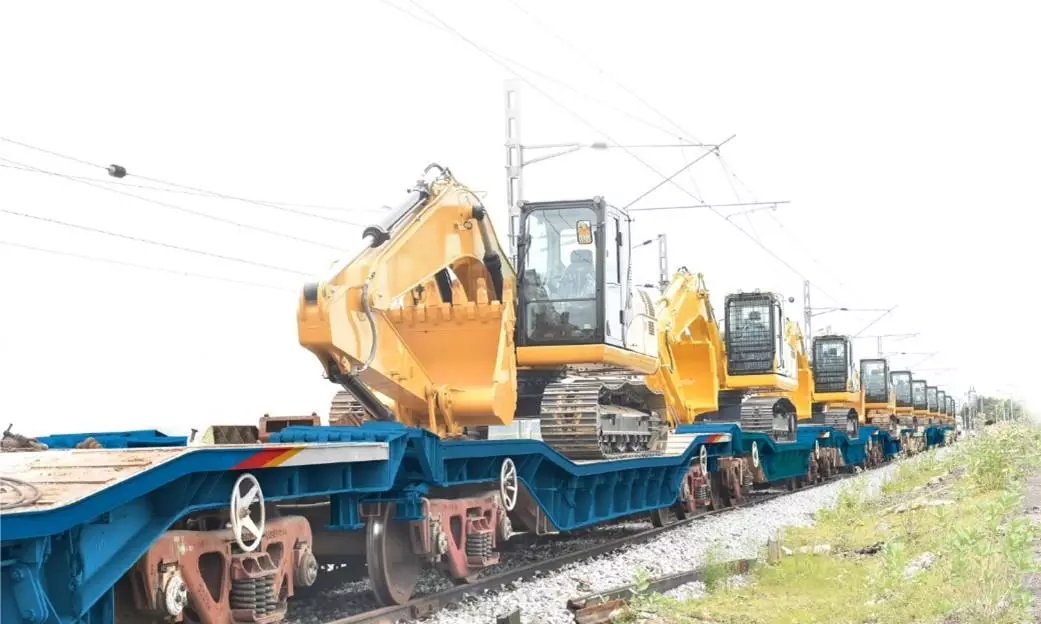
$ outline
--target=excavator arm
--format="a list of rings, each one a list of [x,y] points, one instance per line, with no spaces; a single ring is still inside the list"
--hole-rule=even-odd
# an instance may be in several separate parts
[[[806,346],[806,341],[799,325],[789,319],[786,323],[786,338],[795,356],[798,385],[797,389],[788,395],[796,409],[797,418],[801,420],[807,419],[811,417],[814,388],[813,375]]]
[[[647,378],[648,387],[666,396],[670,425],[694,423],[699,415],[718,410],[720,383],[720,375],[725,374],[723,344],[709,298],[709,293],[701,274],[693,275],[685,268],[680,268],[658,301],[655,316],[657,320],[660,364],[658,370]]]
[[[384,223],[364,229],[365,249],[351,260],[339,263],[328,279],[306,285],[298,304],[299,343],[316,355],[330,381],[340,384],[360,402],[370,417],[424,427],[443,435],[458,434],[464,426],[510,424],[516,408],[515,274],[503,254],[489,217],[477,196],[439,165],[427,167],[440,173],[431,181],[419,180],[402,204],[393,209]]]

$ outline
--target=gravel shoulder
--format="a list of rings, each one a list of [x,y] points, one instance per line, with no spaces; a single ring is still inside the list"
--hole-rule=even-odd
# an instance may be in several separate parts
[[[494,621],[496,616],[508,614],[519,607],[522,623],[571,624],[574,616],[565,608],[569,598],[632,583],[639,569],[654,577],[691,570],[703,564],[710,549],[724,559],[756,557],[762,547],[784,527],[810,525],[817,510],[834,505],[841,489],[852,481],[860,481],[870,491],[877,491],[898,465],[892,464],[856,477],[788,495],[755,507],[734,510],[718,516],[711,516],[665,533],[650,541],[592,560],[573,564],[544,575],[514,583],[493,594],[454,605],[423,621],[432,624],[456,624]],[[697,588],[682,588],[696,593]]]

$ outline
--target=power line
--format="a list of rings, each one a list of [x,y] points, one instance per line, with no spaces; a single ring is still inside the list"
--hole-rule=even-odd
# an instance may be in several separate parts
[[[609,135],[599,129],[586,119],[558,101],[529,80],[510,68],[500,61],[491,53],[449,25],[437,15],[418,4],[415,0],[408,1],[438,22],[446,29],[504,68],[522,80],[548,100],[562,109],[583,124],[604,137],[624,151],[651,171],[663,178],[667,176]],[[805,280],[805,276],[789,263],[745,230],[714,208],[708,208],[711,212],[725,221],[795,274]],[[701,199],[674,180],[670,180],[674,186],[700,203]]]
[[[635,204],[665,184],[671,182],[678,176],[733,139],[737,135],[731,135],[711,149],[703,153],[689,162],[676,172],[657,183],[649,189],[626,204],[623,209],[627,209]],[[703,198],[695,197],[698,201],[704,203]]]
[[[311,239],[297,236],[241,222],[174,204],[115,188],[109,187],[93,182],[69,177],[65,174],[42,169],[16,161],[0,157],[1,161],[21,166],[33,172],[65,179],[69,181],[137,199],[191,215],[282,238],[319,247],[340,251],[339,247]]]
[[[716,203],[708,204],[708,203],[666,206],[640,207],[629,208],[629,212],[680,210],[716,208],[742,207],[759,206],[773,206],[790,203],[790,200],[782,200],[780,201],[764,201],[746,202]]]
[[[865,331],[887,316],[898,306],[894,306],[889,308],[884,312],[869,323],[857,333],[853,335],[854,338],[858,337]]]
[[[113,259],[33,246],[0,239],[0,245],[73,258],[98,262],[189,277],[231,283],[287,292],[296,292],[296,290],[263,283],[224,277],[141,264]]]
[[[194,191],[184,189],[144,184],[136,184],[119,180],[100,179],[91,177],[68,174],[62,174],[69,178],[119,186],[124,187],[195,196],[214,197],[210,192]],[[361,207],[355,208],[349,208],[337,206],[268,200],[259,200],[253,199],[252,202],[262,202],[292,207],[307,208],[319,210],[349,212],[364,211],[382,212],[386,211],[386,207],[372,208]],[[25,171],[34,171],[27,167],[0,163],[0,167]]]
[[[0,136],[0,140],[23,147],[75,162],[88,166],[101,168],[108,170],[105,166],[78,158],[21,142],[5,137]]]
[[[4,208],[0,208],[0,212],[24,218],[63,226],[122,239],[176,250],[214,258],[292,274],[306,277],[310,275],[304,272],[236,257],[219,254],[203,250],[196,249],[115,232],[98,228],[63,221],[53,218],[19,212]]]
[[[692,135],[684,130],[681,126],[647,101],[626,85],[610,74],[591,57],[581,50],[568,39],[560,35],[543,21],[529,12],[513,0],[506,0],[512,5],[559,41],[569,48],[612,82],[675,128],[679,130],[681,134],[678,138],[695,142],[701,142]]]
[[[676,138],[676,133],[664,127],[639,116],[635,115],[620,107],[583,91],[564,81],[550,76],[512,58],[487,48],[483,48],[486,54],[493,58],[515,66],[533,75],[567,90],[578,96],[615,112],[636,122],[663,133],[672,138]],[[449,28],[430,21],[407,10],[388,0],[378,0],[383,4],[427,26],[452,34],[456,34]],[[516,70],[507,67],[507,70],[519,76]]]
[[[298,215],[330,222],[360,227],[366,225],[358,222],[313,213],[291,207],[293,204],[282,202],[271,202],[260,200],[256,200],[172,182],[137,174],[127,171],[125,175],[179,189],[181,191],[151,187],[140,187],[169,192],[181,192],[188,191],[192,194],[242,202],[266,207]],[[29,149],[108,171],[109,167],[57,152],[0,136],[1,140]],[[71,179],[82,182],[91,180],[80,176],[67,176]],[[55,175],[64,176],[68,174],[50,172]],[[25,168],[32,166],[22,164]],[[106,180],[110,184],[115,182]],[[141,186],[127,184],[127,186]]]

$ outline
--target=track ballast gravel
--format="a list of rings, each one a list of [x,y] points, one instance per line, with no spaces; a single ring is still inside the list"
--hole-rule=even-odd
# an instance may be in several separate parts
[[[810,525],[816,511],[834,505],[842,487],[852,482],[865,482],[869,491],[876,491],[897,468],[898,464],[890,464],[881,468],[819,487],[793,493],[754,507],[733,510],[717,516],[710,516],[662,534],[652,540],[595,559],[572,564],[532,579],[525,579],[488,596],[471,598],[460,604],[451,605],[422,622],[432,624],[460,624],[478,622],[494,622],[496,617],[520,608],[522,621],[526,623],[571,624],[575,620],[565,605],[569,598],[631,584],[638,569],[642,569],[652,578],[688,571],[702,564],[710,548],[718,542],[718,555],[725,559],[752,558],[782,527]],[[697,595],[695,587],[685,588],[691,594]]]

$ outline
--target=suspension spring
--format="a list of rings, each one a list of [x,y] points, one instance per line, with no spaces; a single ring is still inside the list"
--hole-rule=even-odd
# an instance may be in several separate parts
[[[251,610],[258,614],[263,614],[275,611],[278,605],[274,587],[274,575],[233,580],[230,596],[231,607],[235,610]]]
[[[484,560],[491,558],[492,554],[492,533],[489,531],[470,531],[467,536],[466,543],[466,553],[468,557],[475,557]]]

